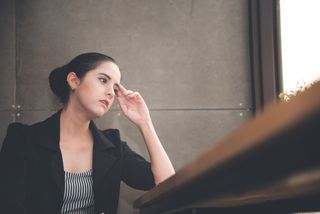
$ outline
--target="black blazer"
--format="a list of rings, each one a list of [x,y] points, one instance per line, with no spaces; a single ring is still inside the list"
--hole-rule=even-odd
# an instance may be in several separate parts
[[[62,156],[59,148],[60,128],[60,116],[61,110],[44,121],[29,126],[18,123],[13,123],[9,125],[0,155],[0,212],[3,213],[57,214],[61,212],[63,202],[64,186],[64,173]],[[90,127],[94,140],[93,157],[93,188],[95,203],[95,213],[103,213],[114,214],[117,210],[120,186],[120,182],[123,181],[133,188],[144,190],[148,190],[155,186],[154,179],[151,169],[150,163],[129,148],[125,142],[121,141],[119,131],[114,129],[100,131],[91,120]]]

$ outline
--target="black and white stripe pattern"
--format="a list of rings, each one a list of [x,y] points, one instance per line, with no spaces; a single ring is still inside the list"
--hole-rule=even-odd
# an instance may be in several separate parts
[[[94,211],[94,198],[92,186],[93,181],[92,180],[92,170],[87,171],[79,173],[75,173],[65,172],[65,182],[64,197],[63,204],[61,212],[63,214],[92,214]]]

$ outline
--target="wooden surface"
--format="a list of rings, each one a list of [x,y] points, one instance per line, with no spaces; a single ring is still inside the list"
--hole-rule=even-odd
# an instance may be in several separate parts
[[[263,206],[273,206],[274,202],[281,205],[278,209],[282,211],[311,210],[320,209],[320,122],[320,83],[286,103],[282,102],[269,107],[262,113],[236,130],[214,145],[167,180],[145,194],[134,202],[134,207],[140,209],[140,213],[172,213],[176,211],[197,208],[214,208],[218,209]],[[291,206],[288,200],[294,202]]]

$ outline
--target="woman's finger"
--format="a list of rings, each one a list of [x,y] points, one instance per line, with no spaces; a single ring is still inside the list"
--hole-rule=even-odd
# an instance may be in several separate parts
[[[119,97],[123,97],[128,98],[128,96],[134,93],[132,90],[128,90],[124,88],[125,87],[120,84],[118,84],[118,89],[117,96]]]
[[[128,95],[135,93],[131,90],[128,90],[124,93],[127,95]]]
[[[139,97],[139,93],[138,92],[134,92],[130,91],[132,92],[128,93],[127,98],[131,99],[134,98],[138,98]]]
[[[118,90],[117,95],[118,97],[122,97],[120,96],[124,95],[122,96],[126,96],[126,91],[127,91],[125,87],[123,85],[119,84],[117,84],[117,90],[118,88],[117,92]]]

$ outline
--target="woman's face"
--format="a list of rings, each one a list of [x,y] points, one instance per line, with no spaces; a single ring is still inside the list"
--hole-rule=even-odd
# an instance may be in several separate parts
[[[118,66],[112,62],[102,62],[98,67],[92,70],[88,71],[85,75],[81,80],[80,83],[74,92],[74,99],[77,108],[78,106],[80,110],[87,114],[91,119],[103,116],[110,108],[115,98],[115,92],[119,84],[120,84],[121,74]]]

